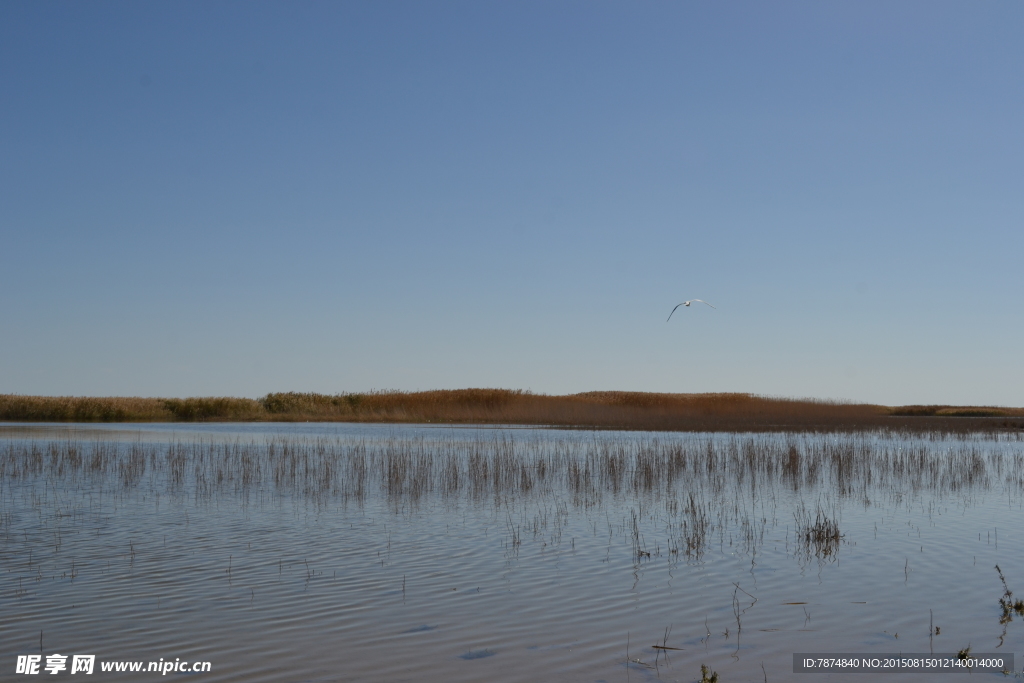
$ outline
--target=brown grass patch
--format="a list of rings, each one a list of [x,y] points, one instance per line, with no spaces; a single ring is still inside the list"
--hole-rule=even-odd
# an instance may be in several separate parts
[[[909,406],[894,408],[877,405],[767,397],[738,393],[683,394],[605,391],[565,395],[547,395],[518,390],[476,388],[416,392],[382,391],[330,395],[311,393],[272,393],[260,399],[205,397],[178,399],[116,397],[51,397],[0,395],[0,420],[28,422],[251,421],[313,421],[510,424],[681,431],[843,431],[877,429],[956,432],[1001,429],[1024,429],[1024,409],[1006,408],[934,406]]]

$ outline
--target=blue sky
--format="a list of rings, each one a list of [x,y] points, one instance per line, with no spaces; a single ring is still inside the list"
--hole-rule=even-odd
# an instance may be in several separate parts
[[[880,402],[1024,405],[1024,40],[1024,5],[1017,2],[706,3],[490,2],[7,2],[0,11],[0,393],[172,396],[449,388],[489,385],[555,393],[610,389],[683,392],[734,391]],[[673,305],[696,296],[718,307],[681,309],[666,323]]]

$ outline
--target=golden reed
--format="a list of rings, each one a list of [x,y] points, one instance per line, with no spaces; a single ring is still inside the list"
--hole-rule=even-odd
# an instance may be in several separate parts
[[[833,401],[775,398],[739,393],[681,394],[609,391],[562,395],[544,395],[521,390],[493,389],[466,389],[413,392],[383,391],[329,395],[312,393],[273,393],[259,399],[223,397],[165,398],[114,397],[53,397],[0,395],[0,421],[30,422],[283,421],[317,421],[542,425],[643,430],[723,431],[833,431],[879,429],[958,431],[984,429],[1024,429],[1024,409],[1008,408],[933,406],[891,407]]]

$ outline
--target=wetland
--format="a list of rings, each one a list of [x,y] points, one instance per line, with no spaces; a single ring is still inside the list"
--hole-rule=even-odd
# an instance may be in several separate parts
[[[443,680],[688,681],[783,681],[793,679],[793,653],[1012,653],[1020,648],[1024,575],[1021,529],[1024,443],[1019,431],[691,432],[589,430],[509,426],[260,422],[252,423],[3,424],[0,435],[0,678],[8,679],[18,655],[95,654],[98,661],[210,661],[209,681]],[[96,677],[129,680],[131,675],[98,671]],[[927,674],[900,674],[899,680],[930,680]],[[827,680],[859,680],[856,674],[832,674]]]

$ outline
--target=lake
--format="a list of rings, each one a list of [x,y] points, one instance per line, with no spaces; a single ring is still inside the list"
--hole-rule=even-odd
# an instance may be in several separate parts
[[[1016,434],[941,435],[859,434],[690,434],[522,428],[314,423],[5,425],[0,432],[0,680],[32,680],[15,669],[36,655],[41,676],[52,654],[68,656],[58,675],[70,675],[73,655],[94,655],[96,680],[152,680],[148,662],[200,681],[699,681],[703,664],[723,682],[864,679],[856,673],[794,673],[794,653],[926,654],[1000,657],[1011,671],[1024,619],[1024,444]],[[143,662],[141,673],[102,671],[116,662]],[[934,673],[903,673],[881,680],[934,681]],[[174,671],[173,662],[207,662],[210,671]],[[950,675],[1000,679],[1005,676],[957,667]]]

